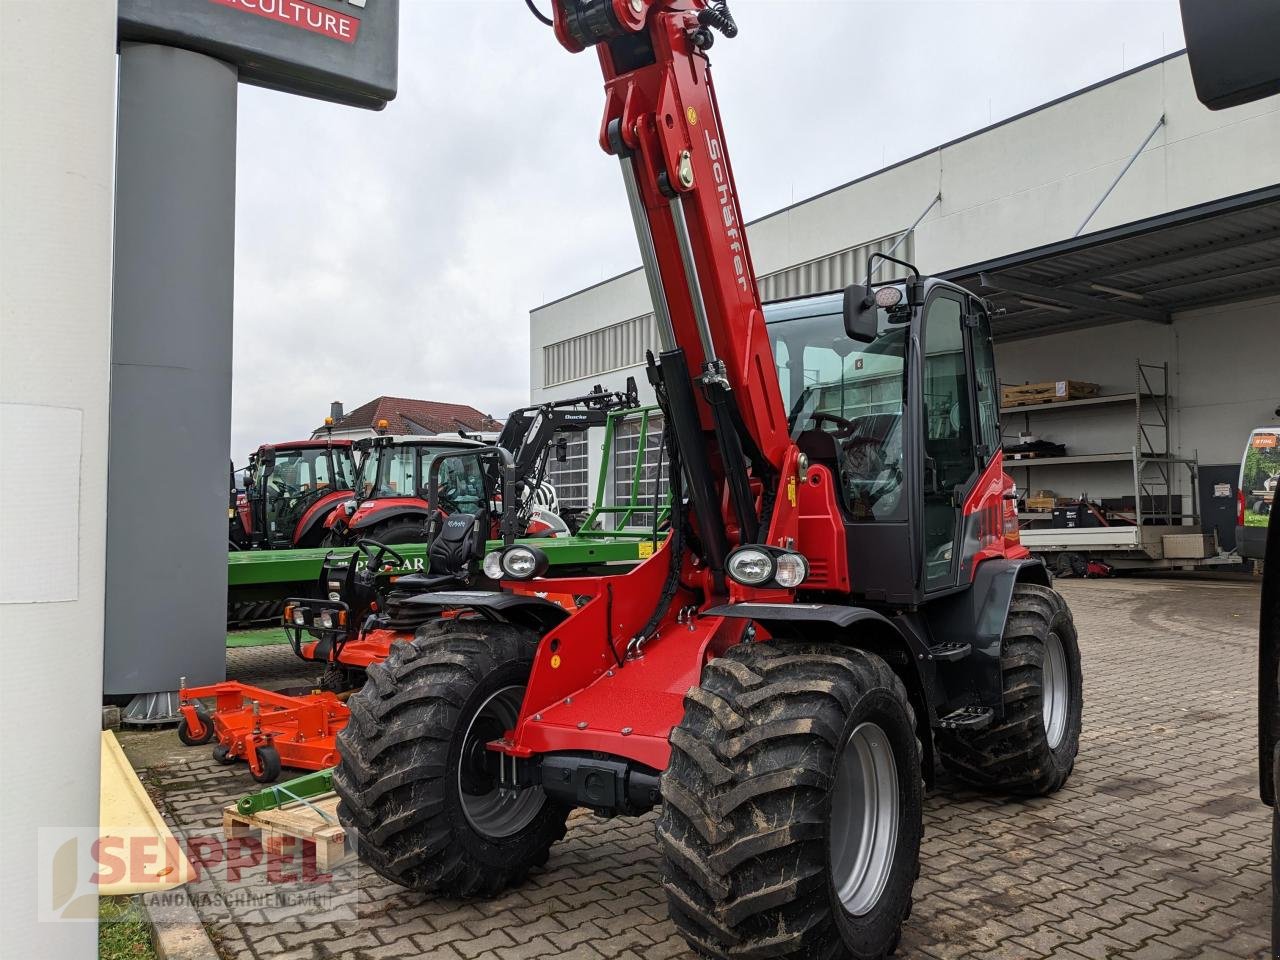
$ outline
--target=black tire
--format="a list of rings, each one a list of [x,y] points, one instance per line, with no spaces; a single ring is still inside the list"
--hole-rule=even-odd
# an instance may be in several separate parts
[[[1066,578],[1073,577],[1084,578],[1088,571],[1088,561],[1083,555],[1072,552],[1065,552],[1058,555],[1056,572],[1059,577]]]
[[[420,518],[410,518],[408,519],[394,519],[354,533],[356,539],[362,538],[371,539],[385,545],[410,544],[419,544],[426,543],[427,539],[425,520]]]
[[[501,734],[480,711],[498,697],[522,697],[539,639],[533,632],[511,625],[472,620],[434,622],[419,629],[412,643],[395,641],[386,660],[368,668],[366,685],[347,701],[352,717],[336,739],[340,760],[334,774],[340,823],[355,836],[360,859],[383,877],[411,889],[442,892],[454,896],[492,896],[547,861],[551,846],[565,835],[568,807],[541,794],[521,794],[527,805],[510,826],[487,831],[473,819],[473,805],[493,796],[496,788],[484,763],[483,743]],[[468,735],[478,717],[482,728]]]
[[[325,548],[336,548],[346,545],[346,538],[341,534],[332,528],[328,528],[321,539],[320,543],[320,547]]]
[[[1042,796],[1054,793],[1064,785],[1073,768],[1078,751],[1083,699],[1081,661],[1075,627],[1068,607],[1056,590],[1034,584],[1016,584],[1004,632],[1001,664],[1004,699],[1004,717],[983,730],[937,730],[936,743],[943,764],[959,780],[972,787],[993,793]],[[1047,650],[1055,637],[1060,646],[1066,668],[1064,724],[1054,746],[1050,744],[1044,713],[1044,671]]]
[[[222,765],[229,765],[237,762],[237,758],[231,755],[229,747],[220,743],[215,745],[212,751],[212,756],[214,761]]]
[[[180,741],[187,746],[195,746],[207,744],[213,739],[215,733],[211,716],[207,708],[201,704],[197,704],[194,709],[201,727],[199,731],[193,732],[184,713],[180,718],[177,731]]]
[[[797,958],[847,956],[863,960],[887,957],[895,949],[910,911],[922,828],[921,754],[913,711],[903,684],[881,657],[847,647],[750,643],[734,647],[705,667],[701,684],[686,695],[684,720],[671,733],[671,760],[662,778],[664,805],[658,823],[670,917],[698,954],[728,958]],[[866,723],[875,724],[891,749],[897,827],[886,850],[880,885],[855,916],[836,889],[833,846],[855,818],[831,813],[844,808],[837,787],[840,757]]]
[[[275,747],[270,745],[265,745],[257,748],[256,753],[260,769],[256,771],[250,766],[250,773],[256,781],[262,783],[273,783],[279,778],[282,768],[280,756]]]

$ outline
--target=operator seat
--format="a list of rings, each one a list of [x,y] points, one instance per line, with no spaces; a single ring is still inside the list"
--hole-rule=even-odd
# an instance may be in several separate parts
[[[428,572],[403,576],[395,580],[396,593],[416,593],[465,584],[468,579],[472,560],[482,556],[488,528],[487,517],[482,524],[480,516],[464,512],[458,512],[447,516],[428,549]]]

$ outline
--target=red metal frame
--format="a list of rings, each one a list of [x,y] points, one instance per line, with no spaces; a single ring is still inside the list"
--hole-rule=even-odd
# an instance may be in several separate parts
[[[1003,471],[1003,452],[997,450],[963,505],[962,513],[965,518],[978,514],[979,545],[971,567],[970,580],[976,577],[981,562],[995,558],[1021,559],[1030,556],[1030,551],[1021,544],[1018,529],[1016,501],[1009,496],[1015,488],[1014,481]]]
[[[199,740],[204,730],[204,722],[196,711],[196,701],[213,700],[215,705],[211,715],[215,740],[226,748],[229,757],[246,761],[256,777],[264,771],[257,751],[268,745],[276,749],[283,767],[307,770],[320,770],[334,766],[338,760],[335,737],[349,719],[349,709],[336,694],[319,691],[298,697],[231,681],[179,690],[181,712],[191,733]]]

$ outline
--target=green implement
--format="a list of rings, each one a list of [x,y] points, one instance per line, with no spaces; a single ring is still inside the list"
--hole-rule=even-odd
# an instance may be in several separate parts
[[[246,816],[277,808],[293,802],[301,802],[310,806],[308,799],[332,792],[332,768],[306,774],[281,784],[271,786],[261,791],[242,797],[237,803],[237,812]]]

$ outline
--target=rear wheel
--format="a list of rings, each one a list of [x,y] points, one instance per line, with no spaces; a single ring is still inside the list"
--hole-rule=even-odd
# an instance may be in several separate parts
[[[361,859],[381,875],[406,887],[464,896],[491,895],[523,879],[529,870],[546,862],[551,846],[564,835],[568,808],[547,798],[539,786],[512,792],[498,789],[496,755],[484,747],[516,724],[538,639],[531,631],[504,624],[465,620],[435,622],[419,629],[413,643],[395,642],[386,661],[370,666],[366,685],[348,700],[352,718],[337,739],[340,761],[334,775],[341,823],[354,832]]]
[[[741,644],[707,665],[701,684],[686,696],[684,721],[671,734],[672,756],[662,781],[664,804],[658,827],[671,920],[700,954],[723,957],[825,957],[884,958],[896,948],[917,876],[922,813],[920,754],[913,712],[901,681],[880,657],[842,646]]]
[[[1076,632],[1069,609],[1057,591],[1034,584],[1016,585],[1004,633],[1001,663],[1005,717],[987,728],[975,731],[939,730],[936,737],[939,754],[948,771],[968,785],[993,792],[1043,796],[1057,791],[1068,779],[1078,751],[1082,714],[1082,670]]]

